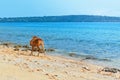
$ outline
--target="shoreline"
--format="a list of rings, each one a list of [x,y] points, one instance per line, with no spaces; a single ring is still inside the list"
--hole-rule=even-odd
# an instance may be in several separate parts
[[[47,54],[46,55],[40,54],[39,57],[35,56],[29,56],[30,52],[29,50],[15,50],[15,47],[8,47],[5,45],[0,45],[0,76],[1,80],[21,80],[67,80],[65,79],[70,80],[119,80],[120,78],[120,71],[119,69],[106,67],[95,65],[85,61],[80,61],[60,56],[55,56]],[[36,51],[35,54],[36,56]]]
[[[88,62],[92,64],[99,65],[101,65],[105,67],[109,67],[107,66],[118,68],[120,69],[119,66],[112,66],[108,64],[109,65],[105,65],[108,63],[111,63],[109,64],[114,63],[111,59],[105,58],[99,58],[91,55],[83,54],[84,53],[80,54],[77,54],[77,52],[70,52],[62,51],[58,49],[52,48],[48,48],[46,49],[45,49],[47,54],[53,56],[57,56],[69,59],[80,61]],[[31,47],[30,46],[25,44],[24,46],[24,44],[20,44],[9,42],[0,42],[0,46],[1,45],[8,47],[11,47],[15,49],[13,50],[19,51],[17,50],[27,51],[31,50]],[[105,64],[102,64],[103,63],[105,62]]]

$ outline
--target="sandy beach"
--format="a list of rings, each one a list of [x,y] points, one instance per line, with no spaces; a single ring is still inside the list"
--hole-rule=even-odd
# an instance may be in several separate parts
[[[39,57],[35,55],[36,56],[29,56],[30,52],[30,50],[15,50],[15,48],[13,47],[9,47],[2,45],[0,47],[0,80],[120,80],[120,71],[116,69],[112,70],[106,69],[102,66],[95,65],[82,61],[74,60],[67,58],[59,56],[52,56],[46,53],[46,55],[40,54]]]

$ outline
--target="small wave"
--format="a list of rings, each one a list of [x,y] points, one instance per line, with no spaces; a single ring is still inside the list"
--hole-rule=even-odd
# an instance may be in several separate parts
[[[57,38],[53,40],[68,40],[73,41],[73,39],[71,38]]]
[[[82,55],[74,53],[71,53],[67,54],[71,57],[80,58],[83,60],[91,60],[104,61],[112,61],[110,59],[104,58],[103,59],[95,57],[91,55]]]

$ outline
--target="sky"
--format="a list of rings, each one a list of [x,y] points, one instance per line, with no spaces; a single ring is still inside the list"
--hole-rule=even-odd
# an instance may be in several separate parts
[[[22,17],[39,16],[51,16],[68,15],[94,15],[111,16],[119,16],[120,18],[120,0],[0,0],[0,17]]]

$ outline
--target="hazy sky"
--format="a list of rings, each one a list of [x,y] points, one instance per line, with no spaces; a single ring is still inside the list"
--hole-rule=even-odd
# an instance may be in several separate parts
[[[101,15],[116,16],[120,16],[120,0],[0,0],[0,17],[13,17],[20,16],[18,17],[25,16],[43,16],[60,15],[80,15],[84,14],[87,15],[85,14],[94,15]]]

